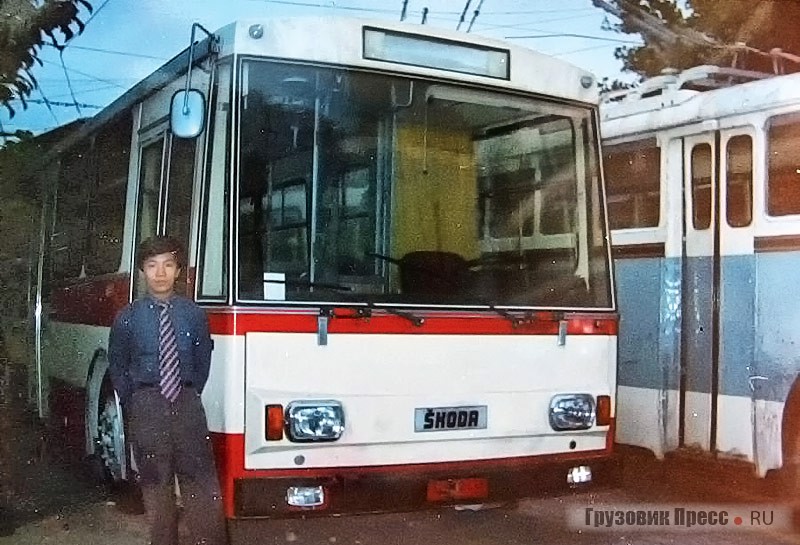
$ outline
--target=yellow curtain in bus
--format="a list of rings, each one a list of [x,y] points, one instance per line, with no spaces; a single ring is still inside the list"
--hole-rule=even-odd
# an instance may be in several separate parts
[[[423,250],[453,252],[469,260],[479,256],[477,214],[478,186],[473,142],[469,133],[449,131],[443,128],[404,126],[397,129],[396,178],[393,213],[393,238],[391,242],[391,256],[399,258],[410,252]]]

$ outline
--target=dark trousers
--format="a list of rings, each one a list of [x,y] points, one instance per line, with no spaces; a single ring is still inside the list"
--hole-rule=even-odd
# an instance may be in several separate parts
[[[191,387],[184,387],[174,404],[165,399],[157,388],[145,388],[135,392],[126,407],[144,502],[150,527],[152,545],[178,545],[178,520],[175,493],[175,476],[178,481],[182,501],[185,524],[189,532],[191,545],[224,545],[227,541],[220,487],[214,462],[205,413],[199,394]]]

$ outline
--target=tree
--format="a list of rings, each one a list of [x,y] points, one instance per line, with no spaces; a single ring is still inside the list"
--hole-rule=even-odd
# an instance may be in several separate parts
[[[593,0],[593,4],[618,18],[620,22],[613,24],[607,21],[604,27],[626,34],[639,34],[645,43],[641,46],[625,46],[615,49],[615,57],[622,60],[624,70],[647,76],[657,75],[665,68],[683,69],[702,64],[708,64],[771,72],[775,69],[788,72],[800,71],[800,65],[769,53],[776,48],[800,56],[800,0],[724,0],[686,0],[680,3],[674,0]]]
[[[61,49],[72,38],[83,31],[85,25],[79,17],[79,12],[82,7],[91,13],[92,7],[86,0],[0,0],[0,103],[8,109],[11,116],[16,112],[10,103],[19,100],[25,108],[25,101],[38,86],[32,71],[36,63],[41,64],[38,55],[46,44]]]

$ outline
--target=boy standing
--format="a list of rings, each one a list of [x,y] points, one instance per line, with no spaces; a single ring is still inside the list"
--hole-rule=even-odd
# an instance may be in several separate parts
[[[175,293],[175,284],[184,265],[182,244],[170,237],[153,237],[142,242],[137,251],[137,264],[147,284],[147,295],[135,301],[120,312],[111,328],[108,353],[110,377],[122,403],[129,426],[146,511],[150,527],[152,545],[178,545],[178,525],[174,486],[177,477],[184,505],[184,513],[192,544],[223,545],[226,541],[225,525],[220,491],[205,414],[200,397],[208,377],[213,346],[205,313],[192,301]]]

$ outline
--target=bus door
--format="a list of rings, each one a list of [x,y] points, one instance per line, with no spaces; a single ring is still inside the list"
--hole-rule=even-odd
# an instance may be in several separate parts
[[[683,266],[682,350],[680,384],[680,400],[681,414],[679,432],[680,446],[753,457],[753,441],[749,376],[753,374],[755,300],[752,218],[753,202],[753,138],[748,129],[738,128],[684,138],[684,216],[685,236]]]
[[[197,140],[177,138],[168,131],[166,123],[139,136],[139,169],[136,232],[135,240],[137,246],[143,240],[156,235],[166,235],[174,237],[182,242],[188,253],[189,248],[192,213],[192,199]],[[135,298],[144,293],[145,287],[138,273],[138,266],[134,262],[132,298]],[[185,293],[188,266],[184,266],[176,291]]]
[[[718,134],[714,132],[684,138],[683,144],[684,242],[682,266],[683,287],[682,294],[682,310],[681,351],[679,445],[683,447],[711,450],[713,430],[712,424],[715,418],[716,377],[719,357],[717,340],[719,335],[718,307],[719,263],[719,231],[718,214],[719,194],[717,168]]]
[[[720,273],[719,288],[719,362],[715,441],[711,445],[712,450],[739,456],[758,462],[753,423],[759,428],[765,428],[764,419],[760,417],[758,404],[754,404],[754,392],[764,384],[755,383],[752,378],[758,374],[754,368],[755,355],[755,267],[753,217],[753,155],[754,129],[745,126],[720,131],[719,190]],[[765,426],[777,433],[777,424]],[[775,421],[767,417],[766,422]]]

